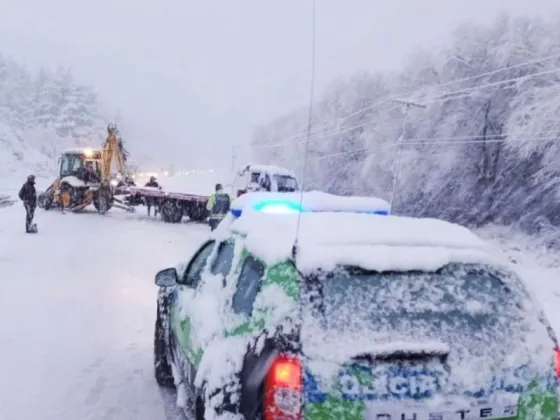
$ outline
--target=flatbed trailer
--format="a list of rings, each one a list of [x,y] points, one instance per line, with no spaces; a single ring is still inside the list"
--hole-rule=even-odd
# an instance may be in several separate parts
[[[152,187],[146,187],[130,186],[128,189],[129,194],[126,199],[127,204],[132,206],[145,205],[151,200],[153,204],[158,207],[163,221],[167,223],[180,223],[184,215],[191,220],[195,222],[205,222],[209,215],[206,209],[206,205],[209,199],[209,196],[188,193],[174,192],[167,192],[160,188]]]

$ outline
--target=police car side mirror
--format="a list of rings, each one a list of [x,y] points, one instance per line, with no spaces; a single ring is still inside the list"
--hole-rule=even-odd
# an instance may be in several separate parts
[[[175,268],[168,268],[158,272],[155,277],[155,284],[160,287],[170,287],[176,285],[178,280],[178,276],[177,272]]]

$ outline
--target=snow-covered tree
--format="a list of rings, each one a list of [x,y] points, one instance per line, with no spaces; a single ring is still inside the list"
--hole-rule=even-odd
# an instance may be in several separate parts
[[[314,106],[312,135],[308,145],[309,157],[304,185],[338,193],[373,194],[394,200],[395,213],[441,217],[468,224],[479,225],[491,222],[515,223],[534,232],[547,224],[560,227],[560,18],[511,17],[503,14],[488,26],[468,24],[458,27],[448,47],[433,53],[422,51],[415,54],[401,72],[386,74],[377,72],[334,81]],[[255,160],[283,165],[302,171],[308,110],[302,109],[258,129],[252,141]],[[426,106],[403,106],[403,101]]]
[[[35,74],[11,59],[0,55],[0,176],[6,172],[12,172],[17,168],[23,168],[27,171],[32,167],[37,174],[47,174],[55,170],[58,155],[61,149],[74,146],[98,145],[106,135],[105,128],[106,124],[97,96],[91,87],[75,82],[69,69],[59,68],[54,72],[44,69]]]

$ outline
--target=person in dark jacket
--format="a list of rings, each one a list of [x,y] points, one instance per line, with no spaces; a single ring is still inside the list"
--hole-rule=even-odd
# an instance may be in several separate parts
[[[24,183],[19,192],[19,198],[23,201],[26,211],[26,232],[31,234],[31,228],[35,210],[37,205],[37,196],[35,186],[35,175],[29,175],[26,182]]]
[[[148,217],[150,217],[151,209],[152,205],[154,208],[154,216],[157,216],[158,212],[158,209],[156,199],[152,197],[146,197],[146,202]],[[149,180],[145,185],[147,187],[160,188],[159,184],[156,179],[155,176],[151,176]]]
[[[83,171],[82,175],[84,183],[99,183],[100,179],[93,166],[93,164],[91,161],[87,161],[83,170]]]
[[[215,193],[211,195],[207,203],[206,209],[210,212],[209,220],[209,224],[212,231],[216,229],[216,228],[230,210],[231,200],[230,196],[226,193],[225,193],[221,184],[216,184],[215,189]]]

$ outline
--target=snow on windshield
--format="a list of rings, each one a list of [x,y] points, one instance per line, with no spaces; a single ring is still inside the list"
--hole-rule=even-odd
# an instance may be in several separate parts
[[[273,178],[276,184],[276,190],[282,192],[286,192],[297,191],[299,187],[296,179],[290,176],[282,175],[274,175]]]
[[[447,346],[451,349],[449,361],[456,372],[465,372],[461,381],[469,384],[469,388],[488,385],[489,370],[506,366],[529,366],[533,374],[551,371],[552,351],[553,343],[547,331],[547,326],[539,320],[540,314],[528,299],[525,289],[512,274],[477,265],[453,264],[435,272],[371,272],[359,268],[341,267],[329,272],[318,271],[305,277],[306,301],[311,302],[306,307],[302,332],[304,353],[312,359],[329,361],[338,366],[361,354],[369,355],[395,351],[442,351]],[[318,375],[326,367],[320,365]]]

